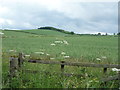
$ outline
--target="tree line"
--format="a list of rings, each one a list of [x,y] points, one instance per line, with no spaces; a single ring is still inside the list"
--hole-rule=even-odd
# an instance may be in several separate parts
[[[37,29],[43,29],[52,30],[65,33],[66,34],[73,34],[71,35],[75,34],[73,31],[69,32],[70,31],[65,31],[65,30],[52,27],[41,27]]]
[[[71,32],[63,30],[64,29],[60,29],[53,27],[41,27],[37,29],[43,29],[52,30],[65,33],[65,34],[69,34],[74,35],[75,33],[72,31]],[[103,34],[99,33],[97,34],[76,34],[77,35],[98,35],[99,36]],[[113,33],[113,35],[120,35],[120,32],[116,33]],[[104,34],[107,35],[108,35],[108,33]]]

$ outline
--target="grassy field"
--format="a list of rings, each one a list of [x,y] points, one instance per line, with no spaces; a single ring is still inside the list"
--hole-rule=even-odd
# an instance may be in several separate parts
[[[118,37],[116,36],[91,36],[87,35],[83,36],[79,35],[75,35],[65,34],[60,32],[47,30],[21,30],[19,31],[1,31],[5,34],[2,37],[2,49],[3,75],[3,87],[9,87],[9,81],[7,75],[8,75],[9,67],[9,57],[12,55],[18,55],[19,52],[23,52],[27,56],[24,58],[28,59],[31,58],[47,60],[52,60],[76,62],[89,62],[93,63],[112,64],[117,64],[118,62]],[[13,87],[26,88],[35,88],[33,87],[40,88],[118,88],[118,81],[111,81],[105,85],[101,85],[99,79],[103,76],[102,69],[100,68],[90,68],[72,67],[66,66],[65,68],[65,72],[69,73],[82,74],[86,76],[85,78],[83,77],[72,77],[74,76],[69,77],[58,75],[34,74],[24,73],[20,73],[19,77],[13,79],[13,82],[14,81],[12,85]],[[23,67],[23,68],[27,69],[36,70],[48,71],[55,72],[59,72],[60,70],[60,66],[56,65],[50,65],[34,64],[28,63],[26,62]],[[109,68],[107,74],[108,76],[116,74],[118,72],[114,72],[110,69]]]

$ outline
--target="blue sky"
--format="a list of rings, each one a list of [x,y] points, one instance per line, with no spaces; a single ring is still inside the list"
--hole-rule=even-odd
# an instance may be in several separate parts
[[[94,2],[94,0],[91,2],[85,2],[81,2],[81,0],[0,0],[0,28],[6,29],[4,28],[13,29],[34,29],[40,27],[47,26],[51,26],[69,31],[73,31],[77,33],[96,33],[100,32],[104,34],[105,33],[117,33],[118,31],[118,3],[117,1],[113,2]],[[111,0],[113,1],[115,0]]]

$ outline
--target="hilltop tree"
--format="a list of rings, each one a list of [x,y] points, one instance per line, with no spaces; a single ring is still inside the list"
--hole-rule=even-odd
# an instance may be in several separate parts
[[[109,35],[107,33],[104,35]]]
[[[65,30],[52,27],[41,27],[37,29],[51,30],[57,31],[60,32],[67,34],[72,34],[72,35],[76,33],[72,32],[66,31]]]
[[[98,35],[101,35],[101,33],[98,33]]]
[[[75,34],[73,31],[70,32],[72,35]]]
[[[119,35],[120,35],[120,31],[119,33],[116,34]]]

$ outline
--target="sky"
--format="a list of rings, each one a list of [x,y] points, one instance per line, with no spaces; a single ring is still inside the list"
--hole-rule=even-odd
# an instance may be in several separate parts
[[[99,32],[103,34],[108,33],[108,34],[117,33],[118,31],[118,1],[116,0],[109,0],[109,2],[104,0],[98,0],[98,2],[94,0],[83,0],[85,1],[79,0],[0,0],[0,28],[3,29],[36,29],[40,27],[49,26],[50,26],[66,30],[67,31],[72,31],[76,33],[84,34],[88,34],[89,33],[94,34],[99,33]]]

